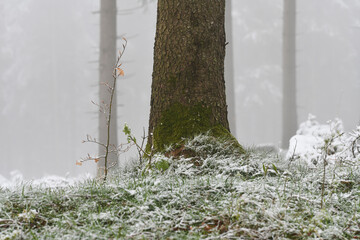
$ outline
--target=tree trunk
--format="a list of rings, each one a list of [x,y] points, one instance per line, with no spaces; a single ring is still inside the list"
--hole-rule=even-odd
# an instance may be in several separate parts
[[[296,0],[284,0],[283,32],[283,110],[282,117],[283,121],[282,144],[282,149],[288,149],[289,145],[289,141],[292,136],[296,133],[297,127],[297,111],[296,88]]]
[[[108,91],[108,87],[103,83],[107,83],[109,87],[113,85],[113,71],[116,59],[116,7],[116,0],[101,0],[100,13],[100,38],[99,81],[100,79],[99,93],[100,103],[109,104],[111,93]],[[117,140],[117,108],[116,93],[113,100],[110,130],[110,149],[112,149],[118,145]],[[107,112],[106,114],[99,112],[99,142],[106,144],[107,138]],[[108,166],[114,166],[118,164],[118,158],[116,153],[110,153],[108,157]],[[104,161],[102,158],[98,163],[98,167],[97,176],[100,177],[104,175]],[[99,156],[105,156],[105,149],[103,146],[99,146]]]
[[[228,117],[230,129],[232,134],[236,137],[236,105],[235,100],[234,67],[233,50],[234,42],[233,44],[232,27],[232,13],[231,15],[232,7],[232,0],[226,0],[225,23],[226,39],[228,43],[226,46],[225,65],[225,74],[226,92],[226,96],[228,107]]]
[[[216,137],[230,136],[227,115],[224,75],[225,39],[224,19],[225,13],[225,0],[209,0],[205,1],[183,0],[158,0],[157,25],[154,52],[154,61],[149,129],[150,137],[148,143],[157,152],[164,152],[167,146],[180,143],[186,138],[190,138],[196,135],[210,131]]]

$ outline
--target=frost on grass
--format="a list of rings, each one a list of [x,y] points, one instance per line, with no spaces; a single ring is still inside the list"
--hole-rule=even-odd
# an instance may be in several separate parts
[[[359,159],[351,157],[330,162],[326,166],[325,181],[323,182],[323,168],[318,165],[309,166],[308,162],[297,158],[290,161],[274,155],[250,151],[245,155],[234,154],[225,142],[219,142],[208,136],[199,136],[186,143],[186,148],[197,153],[195,157],[175,159],[160,155],[154,156],[151,166],[137,166],[121,173],[107,183],[91,180],[69,186],[58,186],[50,188],[42,185],[21,184],[14,188],[1,188],[0,193],[0,239],[38,238],[43,239],[126,239],[356,239],[360,238],[360,180]],[[324,196],[325,204],[321,209],[321,188],[324,182],[325,188]],[[352,143],[344,141],[340,149],[346,149]]]

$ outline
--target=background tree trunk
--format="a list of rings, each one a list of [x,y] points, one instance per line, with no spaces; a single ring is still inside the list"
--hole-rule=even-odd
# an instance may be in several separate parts
[[[116,29],[116,0],[101,0],[100,13],[100,43],[99,78],[100,82],[99,91],[99,97],[100,103],[104,102],[108,105],[110,97],[110,93],[104,83],[108,83],[111,87],[113,84],[113,71],[116,59],[116,36],[117,38]],[[115,93],[112,106],[112,112],[110,128],[110,145],[117,146],[117,108],[116,93]],[[99,142],[104,143],[105,145],[107,138],[107,114],[99,113]],[[116,153],[110,153],[108,159],[108,166],[112,166],[118,164],[118,158]],[[97,173],[98,177],[103,176],[104,172],[104,161],[102,158],[98,163],[98,169]],[[105,149],[101,146],[99,146],[99,155],[105,155]]]
[[[154,52],[154,62],[152,86],[151,107],[149,126],[149,133],[153,135],[149,140],[149,146],[153,146],[156,151],[164,151],[166,146],[179,143],[185,138],[209,131],[216,136],[231,136],[228,123],[224,76],[225,36],[224,22],[225,14],[225,0],[209,0],[205,1],[183,0],[172,1],[164,0],[159,0],[158,5],[156,34]]]
[[[225,65],[225,74],[226,92],[226,96],[228,108],[228,117],[230,129],[232,134],[236,137],[236,114],[235,91],[234,67],[233,50],[234,45],[232,33],[232,0],[226,0],[225,21],[225,25],[226,39],[228,43],[226,46]]]
[[[289,145],[289,141],[292,136],[296,133],[297,127],[297,116],[296,83],[296,0],[284,0],[283,30],[283,101],[282,120],[283,118],[282,147],[284,149],[288,149]]]

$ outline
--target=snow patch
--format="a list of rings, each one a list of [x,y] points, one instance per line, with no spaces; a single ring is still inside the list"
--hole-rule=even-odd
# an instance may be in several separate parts
[[[313,168],[326,157],[326,161],[333,163],[340,161],[354,161],[360,159],[359,147],[360,127],[351,132],[345,132],[343,124],[339,118],[332,121],[329,121],[325,124],[321,124],[316,121],[316,117],[310,114],[307,121],[301,124],[295,136],[290,139],[289,149],[285,158],[290,161],[299,160],[307,163],[309,167]],[[327,151],[325,155],[325,147]]]
[[[29,180],[25,180],[22,174],[17,170],[10,172],[10,179],[5,178],[4,176],[0,175],[0,187],[3,188],[8,188],[10,189],[22,184],[26,184],[24,185],[30,184],[33,186],[47,188],[54,188],[71,186],[77,184],[77,183],[85,181],[92,178],[91,174],[86,174],[75,177],[69,178],[71,177],[65,177],[57,176],[53,175],[45,176],[39,179]]]

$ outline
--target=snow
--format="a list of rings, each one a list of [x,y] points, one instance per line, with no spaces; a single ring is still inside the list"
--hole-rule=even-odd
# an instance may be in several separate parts
[[[360,136],[360,126],[354,131],[348,133],[344,132],[343,122],[339,119],[329,121],[325,124],[320,124],[313,115],[309,114],[308,120],[300,124],[300,126],[295,136],[290,139],[289,149],[285,155],[285,159],[289,161],[299,160],[307,163],[309,168],[315,168],[323,159],[323,152],[325,141],[331,139],[333,140],[329,149],[330,153],[327,159],[328,162],[334,163],[338,160],[348,159],[359,160],[360,158],[359,150],[355,149],[356,155],[355,157],[350,145],[356,138]],[[5,188],[12,188],[18,185],[24,184],[29,184],[40,187],[49,188],[63,187],[70,186],[91,178],[91,174],[81,175],[73,178],[52,175],[46,176],[39,179],[29,180],[25,180],[23,176],[19,171],[15,170],[10,173],[9,180],[0,174],[0,187]],[[223,164],[220,168],[228,169],[231,166],[232,171],[246,172],[252,172],[252,167],[247,165],[238,167],[226,165],[226,159],[224,159]],[[193,175],[195,170],[192,166],[192,163],[182,165],[182,166],[176,170],[185,175]],[[257,146],[261,149],[273,150],[271,145]],[[212,161],[211,157],[205,160],[204,165]],[[130,195],[137,193],[133,190],[129,190]],[[275,151],[269,151],[269,153],[275,153]],[[200,140],[195,137],[194,141]]]
[[[8,179],[1,175],[0,176],[0,187],[5,188],[13,188],[19,185],[31,185],[36,187],[51,188],[65,187],[74,185],[79,182],[82,182],[88,179],[91,179],[92,176],[89,174],[80,175],[76,177],[66,177],[51,175],[45,176],[39,179],[28,180],[24,179],[23,175],[17,170],[10,172],[10,178]]]
[[[31,209],[27,211],[28,210],[24,210],[24,212],[19,214],[18,213],[18,218],[23,219],[21,220],[29,221],[37,215],[38,215],[38,212],[35,210]]]
[[[360,133],[360,127],[351,132],[345,132],[343,124],[339,118],[332,121],[329,121],[325,124],[320,124],[316,119],[316,117],[310,114],[307,121],[301,124],[295,136],[290,139],[289,149],[285,158],[290,161],[297,160],[306,162],[310,168],[316,167],[316,165],[324,160],[324,149],[327,148],[326,161],[333,163],[344,160],[356,161],[360,159],[359,150],[352,147],[356,139],[359,139]]]
[[[302,124],[293,139],[289,153],[284,158],[276,151],[268,151],[267,146],[259,151],[248,151],[247,155],[237,155],[229,145],[207,135],[198,136],[184,144],[186,149],[196,152],[197,158],[185,158],[175,159],[158,154],[152,158],[153,167],[138,166],[132,170],[122,172],[115,178],[105,183],[101,181],[86,181],[82,184],[76,184],[91,177],[88,176],[74,178],[53,176],[47,176],[37,180],[25,181],[20,172],[13,171],[9,180],[0,176],[0,186],[11,189],[0,189],[0,229],[0,239],[38,238],[43,239],[60,236],[64,239],[84,238],[89,239],[110,239],[114,238],[129,239],[182,239],[197,236],[202,239],[236,239],[239,235],[254,239],[286,239],[294,237],[309,236],[309,239],[345,239],[345,236],[355,236],[359,231],[360,213],[359,209],[360,143],[360,127],[351,132],[345,132],[340,120],[329,121],[326,125],[318,123],[313,115]],[[166,171],[155,166],[165,160],[170,165]],[[28,232],[29,227],[34,227],[38,231]],[[331,164],[318,164],[310,158],[322,162]],[[62,189],[46,189],[59,187]]]

